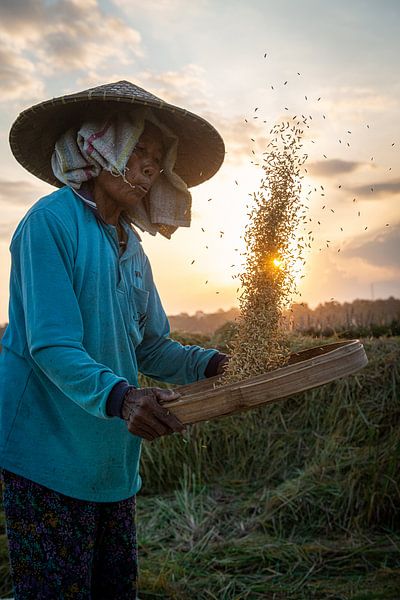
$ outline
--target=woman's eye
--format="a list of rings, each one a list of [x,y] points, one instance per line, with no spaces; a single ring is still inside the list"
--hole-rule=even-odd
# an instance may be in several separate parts
[[[134,152],[141,154],[141,155],[145,153],[149,156],[146,146],[142,145],[136,145],[133,151]],[[151,159],[158,165],[156,166],[161,166],[162,160],[162,156],[151,156],[151,154],[150,153]]]

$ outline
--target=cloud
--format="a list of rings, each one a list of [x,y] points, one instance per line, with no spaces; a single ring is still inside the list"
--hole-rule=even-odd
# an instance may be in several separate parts
[[[152,16],[155,12],[168,15],[176,12],[177,11],[181,11],[190,12],[191,15],[198,14],[201,8],[207,4],[206,0],[198,0],[194,3],[188,4],[186,0],[147,0],[144,2],[141,0],[113,0],[114,5],[129,13],[133,10],[137,8],[143,11],[148,11]]]
[[[187,64],[179,70],[172,70],[156,73],[145,71],[140,72],[135,78],[135,82],[142,87],[146,88],[167,102],[186,108],[193,111],[206,110],[210,106],[212,99],[207,89],[206,83],[205,70],[197,65],[193,64]]]
[[[382,113],[392,109],[398,107],[399,103],[395,95],[388,95],[382,94],[371,88],[365,87],[357,87],[338,87],[328,90],[325,94],[326,98],[325,105],[331,116],[340,116],[347,115],[351,116],[357,120],[359,120],[368,113]]]
[[[354,255],[347,255],[344,248],[340,255],[334,255],[328,251],[315,254],[310,257],[307,268],[307,275],[301,287],[302,297],[300,301],[304,300],[312,305],[316,305],[323,301],[328,301],[332,296],[336,300],[342,302],[357,298],[370,298],[371,292],[371,284],[374,282],[376,297],[387,297],[391,295],[398,297],[400,292],[400,265],[383,257],[379,264],[374,264],[369,261],[370,257],[369,251],[365,253],[363,249],[364,244],[360,243],[358,245],[354,244],[352,248]]]
[[[319,176],[334,177],[340,174],[350,173],[362,166],[362,163],[354,161],[349,161],[338,159],[329,159],[324,161],[317,161],[313,162],[308,165],[308,170],[312,175]]]
[[[378,196],[382,196],[395,195],[400,193],[400,179],[395,181],[383,182],[372,182],[368,184],[363,185],[354,187],[348,189],[355,194],[361,196],[367,196],[372,199],[374,197]]]
[[[39,98],[43,94],[44,86],[40,78],[36,76],[33,63],[14,52],[13,50],[4,47],[0,49],[0,76],[1,92],[0,101],[6,101],[13,100],[23,96],[28,99]]]
[[[82,71],[108,69],[116,64],[132,66],[137,58],[143,55],[140,32],[129,26],[121,19],[104,14],[96,0],[87,0],[83,3],[76,0],[57,0],[50,6],[43,0],[30,0],[26,2],[5,0],[0,5],[0,38],[2,42],[0,78],[0,85],[7,93],[2,95],[0,100],[8,100],[12,98],[43,95],[43,78],[72,71]]]
[[[266,142],[264,133],[260,134],[260,129],[256,124],[250,121],[246,123],[242,116],[233,116],[228,118],[224,118],[215,113],[210,115],[210,119],[222,136],[224,140],[227,154],[226,158],[229,163],[243,163],[244,158],[250,161],[260,162],[262,160],[261,153],[265,150]]]
[[[71,19],[71,15],[66,19],[46,32],[42,40],[38,55],[46,72],[77,70],[96,69],[115,64],[132,64],[138,56],[142,56],[141,41],[140,33],[124,24],[121,20],[102,15],[98,9],[92,10],[84,2],[76,19]]]
[[[349,246],[341,251],[344,257],[360,258],[372,266],[386,268],[394,268],[398,270],[398,274],[400,274],[400,224],[389,226],[386,231],[378,234],[366,241],[360,243],[354,242]]]
[[[28,35],[35,32],[39,24],[44,22],[45,18],[45,7],[42,2],[35,0],[3,0],[0,4],[0,16],[1,28],[8,33],[14,35]]]
[[[27,181],[23,180],[10,181],[8,180],[0,179],[0,203],[5,203],[20,206],[29,206],[40,197],[46,193],[49,188],[46,184],[40,185],[36,185]]]

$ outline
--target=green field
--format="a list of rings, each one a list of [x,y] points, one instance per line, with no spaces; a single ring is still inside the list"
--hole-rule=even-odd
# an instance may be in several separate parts
[[[144,444],[142,470],[144,485],[138,500],[138,522],[141,575],[141,599],[159,598],[182,599],[311,599],[400,600],[400,337],[363,340],[369,360],[368,366],[356,375],[295,396],[265,408],[191,427],[184,436],[174,436]],[[3,597],[11,593],[7,562],[6,542],[3,528],[1,543],[1,593]],[[321,340],[293,337],[293,350],[320,344]]]

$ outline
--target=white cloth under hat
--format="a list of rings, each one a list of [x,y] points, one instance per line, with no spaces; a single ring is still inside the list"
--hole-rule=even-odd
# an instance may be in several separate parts
[[[120,112],[106,119],[96,119],[83,123],[78,130],[71,128],[60,137],[56,143],[51,162],[53,173],[58,180],[77,191],[84,183],[97,176],[103,168],[116,176],[125,177],[127,163],[145,127],[145,121],[152,122],[161,130],[166,151],[163,159],[162,172],[152,186],[148,194],[134,205],[128,216],[139,228],[154,235],[158,232],[168,238],[180,226],[190,227],[191,215],[191,195],[185,182],[174,170],[179,140],[170,129],[157,119],[148,107],[139,107],[128,112]]]

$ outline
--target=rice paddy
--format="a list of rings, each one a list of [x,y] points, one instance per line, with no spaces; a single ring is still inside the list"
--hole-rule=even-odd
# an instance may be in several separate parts
[[[400,491],[398,486],[400,458],[399,428],[400,420],[400,338],[364,340],[369,362],[368,366],[356,375],[307,392],[258,410],[192,427],[186,437],[164,438],[156,444],[144,445],[143,470],[144,486],[139,506],[143,598],[190,598],[227,600],[280,599],[398,600],[400,585]],[[291,339],[292,351],[315,345],[315,339],[295,337]]]
[[[272,405],[238,415],[190,427],[185,436],[169,436],[143,446],[142,474],[144,485],[138,497],[138,528],[141,574],[140,599],[256,600],[262,599],[400,600],[400,439],[400,341],[399,337],[363,340],[369,360],[368,366],[354,376],[305,392]],[[0,575],[1,597],[11,596],[3,519],[0,543],[1,558]],[[292,352],[316,345],[315,338],[292,336],[290,342]]]

